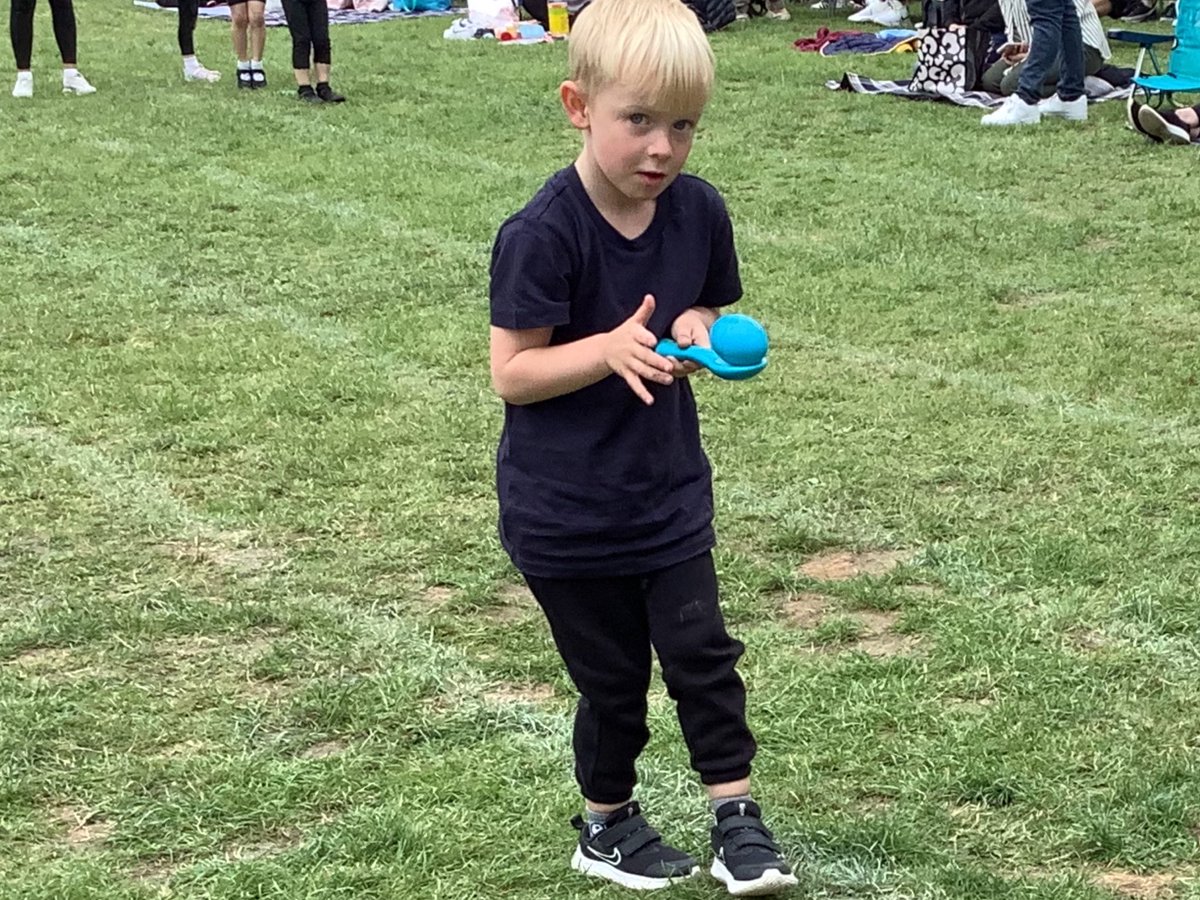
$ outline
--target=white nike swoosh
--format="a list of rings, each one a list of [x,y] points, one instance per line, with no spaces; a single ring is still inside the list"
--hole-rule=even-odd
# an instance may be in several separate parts
[[[591,846],[586,846],[587,851],[596,858],[612,865],[617,866],[620,864],[622,857],[619,849],[614,849],[610,854],[603,853]]]

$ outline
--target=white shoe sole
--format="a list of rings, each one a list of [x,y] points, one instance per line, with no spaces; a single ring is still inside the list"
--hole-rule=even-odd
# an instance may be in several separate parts
[[[1191,143],[1189,133],[1169,123],[1155,110],[1148,106],[1142,106],[1137,113],[1138,120],[1142,131],[1151,137],[1165,143],[1176,145],[1186,145]]]
[[[68,87],[64,86],[62,90],[63,94],[71,94],[80,96],[94,94],[97,90],[93,87],[86,89],[79,89],[72,87]]]
[[[12,92],[12,96],[19,99],[32,98],[33,95],[32,90],[27,91],[19,91],[15,88]]]
[[[573,869],[590,876],[602,878],[625,887],[637,890],[654,890],[666,888],[675,883],[699,874],[699,866],[695,866],[688,874],[669,878],[655,878],[628,873],[602,861],[585,857],[577,846],[570,863]]]
[[[712,864],[711,871],[712,876],[725,884],[727,891],[734,896],[761,896],[779,893],[796,885],[798,881],[794,874],[786,874],[776,869],[769,869],[756,879],[745,881],[735,880],[721,860],[715,859]]]

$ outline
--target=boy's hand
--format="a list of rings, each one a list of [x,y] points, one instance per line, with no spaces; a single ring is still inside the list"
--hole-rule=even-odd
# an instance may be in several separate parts
[[[694,345],[706,348],[711,346],[708,324],[703,315],[694,310],[685,310],[671,325],[671,336],[682,350]],[[703,367],[690,360],[678,360],[670,357],[674,366],[672,374],[676,377],[685,377],[696,372]]]
[[[611,371],[623,378],[638,397],[647,405],[653,404],[653,398],[643,383],[643,379],[670,385],[673,381],[671,362],[654,351],[657,341],[653,333],[648,330],[647,325],[655,309],[655,301],[652,295],[647,294],[638,310],[629,319],[608,333],[604,346],[604,359]]]

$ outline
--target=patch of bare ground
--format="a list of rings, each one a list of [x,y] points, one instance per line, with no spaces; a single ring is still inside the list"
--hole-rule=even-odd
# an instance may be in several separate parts
[[[182,758],[202,755],[214,749],[213,745],[199,740],[189,739],[182,741],[165,745],[159,748],[154,755],[160,758]]]
[[[129,870],[129,877],[134,880],[152,884],[160,884],[169,880],[180,867],[182,863],[169,857],[156,857],[139,862]]]
[[[506,682],[502,682],[483,692],[482,697],[486,702],[496,705],[508,705],[516,703],[528,703],[537,705],[551,700],[554,696],[554,690],[552,686],[547,684],[540,684],[524,685]]]
[[[1119,897],[1134,900],[1166,900],[1174,895],[1176,886],[1179,880],[1177,876],[1167,873],[1140,874],[1121,870],[1106,870],[1095,875],[1092,880],[1095,885]]]
[[[299,847],[302,839],[302,831],[296,827],[289,827],[251,842],[232,845],[225,850],[225,857],[227,861],[233,862],[246,861],[281,855]]]
[[[822,581],[845,581],[861,576],[879,577],[888,573],[916,556],[917,551],[913,549],[852,551],[841,549],[830,549],[812,557],[799,566],[799,573],[811,579]]]
[[[329,740],[320,742],[309,747],[304,750],[299,754],[301,758],[310,759],[323,759],[339,755],[345,752],[348,746],[345,742],[338,740]]]
[[[878,794],[868,794],[858,797],[854,802],[854,806],[859,812],[868,813],[886,811],[895,805],[896,799],[890,796]]]
[[[484,612],[484,618],[488,621],[499,625],[512,624],[530,617],[538,608],[537,604],[528,588],[523,585],[506,584],[498,592],[498,604]]]
[[[431,585],[420,591],[419,600],[422,607],[428,611],[432,612],[440,609],[450,602],[454,595],[454,590],[447,585]]]
[[[814,628],[818,625],[835,602],[832,598],[818,593],[804,592],[783,601],[782,610],[790,623],[798,627],[806,629]]]
[[[898,633],[892,630],[900,614],[894,611],[860,610],[844,614],[858,623],[860,632],[856,640],[842,646],[846,649],[856,650],[874,657],[885,657],[905,654],[914,650],[918,642],[914,636]],[[784,615],[791,625],[804,629],[813,629],[820,625],[828,614],[842,614],[836,607],[836,600],[825,595],[809,592],[804,592],[783,601],[781,608]]]
[[[13,665],[19,670],[33,674],[60,672],[71,667],[72,659],[71,651],[66,648],[33,648],[22,652],[6,662],[5,665]]]
[[[1081,653],[1097,653],[1113,646],[1114,641],[1103,633],[1092,629],[1082,629],[1068,634],[1066,640],[1068,648],[1072,649]]]
[[[103,844],[116,828],[112,823],[104,820],[97,811],[89,811],[66,805],[52,809],[53,819],[64,828],[64,838],[67,844],[74,848],[85,849],[91,846]]]
[[[279,549],[254,545],[251,532],[237,531],[199,535],[187,540],[165,541],[158,545],[161,550],[175,559],[193,564],[208,564],[235,574],[249,575],[280,568],[287,562],[285,555]]]

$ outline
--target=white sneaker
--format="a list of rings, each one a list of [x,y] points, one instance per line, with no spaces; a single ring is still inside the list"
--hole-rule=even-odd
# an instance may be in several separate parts
[[[1081,96],[1071,101],[1064,101],[1057,93],[1040,101],[1038,107],[1042,116],[1054,116],[1061,117],[1069,121],[1086,121],[1088,117],[1088,102],[1086,96]]]
[[[881,9],[869,20],[885,27],[894,27],[900,25],[908,16],[907,5],[899,0],[886,0]]]
[[[1042,112],[1037,104],[1028,104],[1017,95],[1013,94],[1009,96],[999,108],[981,118],[981,124],[991,126],[1028,125],[1039,124]]]
[[[184,66],[184,80],[190,82],[199,81],[211,83],[219,81],[221,76],[218,71],[208,69],[202,65],[198,64],[193,67]]]
[[[69,74],[64,71],[62,85],[63,93],[72,93],[78,95],[84,95],[96,93],[96,88],[90,84],[82,74],[76,71]]]
[[[856,12],[852,13],[847,17],[848,21],[859,23],[871,22],[876,14],[881,13],[888,9],[889,5],[886,0],[868,0],[867,5],[862,9]]]
[[[15,84],[12,90],[12,96],[15,98],[31,98],[33,95],[33,81],[31,72],[18,72]]]

